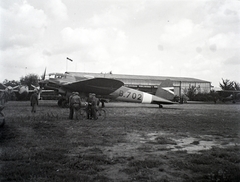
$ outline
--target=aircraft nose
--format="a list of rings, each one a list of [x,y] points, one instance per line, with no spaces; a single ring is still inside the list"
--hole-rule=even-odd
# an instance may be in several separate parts
[[[39,81],[39,83],[40,87],[44,87],[48,82],[48,80],[43,80]]]

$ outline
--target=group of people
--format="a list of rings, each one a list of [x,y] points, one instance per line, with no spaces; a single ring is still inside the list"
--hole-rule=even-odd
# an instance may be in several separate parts
[[[87,118],[90,119],[97,119],[97,111],[99,104],[99,100],[94,93],[90,93],[88,98],[87,99]],[[74,111],[79,110],[81,107],[81,99],[78,92],[73,92],[71,96],[69,98],[69,109],[70,107],[69,119],[73,119]]]
[[[87,118],[90,119],[97,119],[97,113],[96,115],[98,108],[99,104],[99,100],[94,93],[90,93],[88,98],[87,99]],[[69,98],[69,109],[70,107],[69,119],[73,119],[74,112],[80,109],[82,105],[81,104],[81,99],[78,92],[72,92],[72,93]],[[30,98],[31,108],[32,106],[31,112],[34,113],[36,112],[36,108],[38,104],[38,99],[37,90],[35,90],[33,94],[32,94]]]

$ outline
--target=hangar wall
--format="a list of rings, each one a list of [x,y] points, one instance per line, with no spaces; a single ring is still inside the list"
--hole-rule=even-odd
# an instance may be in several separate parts
[[[173,81],[173,83],[175,95],[181,95],[186,93],[188,89],[192,87],[193,86],[197,88],[197,92],[204,93],[209,93],[211,89],[211,82],[194,78],[180,77],[176,77],[156,76],[132,75],[114,74],[109,73],[105,74],[101,73],[97,73],[77,72],[65,72],[76,76],[80,76],[83,77],[83,76],[87,77],[91,76],[98,77],[110,78],[119,80],[123,82],[125,86],[135,89],[136,89],[153,94],[155,94],[156,91],[158,87],[164,80],[169,79]],[[181,94],[180,92],[181,89]]]
[[[202,82],[184,81],[173,81],[174,91],[175,95],[179,96],[183,94],[186,94],[189,88],[190,88],[193,86],[197,88],[197,93],[209,93],[211,89],[211,82]],[[163,81],[159,81],[159,83],[154,84],[150,85],[144,84],[142,82],[139,84],[136,83],[132,84],[129,82],[124,85],[126,86],[135,89],[139,89],[139,90],[147,92],[152,94],[156,94],[155,93],[158,87],[161,83]],[[123,82],[125,83],[124,80]],[[181,94],[180,92],[181,89]]]

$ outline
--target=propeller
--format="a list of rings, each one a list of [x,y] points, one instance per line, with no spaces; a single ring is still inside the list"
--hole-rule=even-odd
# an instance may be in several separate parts
[[[42,76],[42,80],[45,80],[46,72],[46,68],[45,66],[44,74]]]
[[[45,84],[46,84],[45,80],[46,74],[46,67],[42,76],[41,77],[41,81],[40,79],[38,83],[39,85],[40,86],[36,86],[31,84],[31,85],[34,89],[35,90],[38,92],[38,99],[42,98],[41,97],[42,89],[43,89]]]
[[[31,84],[31,86],[35,89],[33,90],[37,91],[38,95],[38,99],[40,99],[40,97],[42,90],[40,86],[35,86]]]
[[[46,83],[45,79],[46,77],[46,66],[43,74],[41,77],[43,79],[39,80],[40,89],[44,88],[44,86]]]
[[[0,91],[3,92],[8,92],[8,94],[12,94],[13,93],[17,94],[16,97],[20,100],[26,98],[26,97],[29,92],[28,86],[26,85],[21,85],[21,84],[14,86],[6,86],[3,84],[1,84],[5,87],[4,91],[2,88]]]

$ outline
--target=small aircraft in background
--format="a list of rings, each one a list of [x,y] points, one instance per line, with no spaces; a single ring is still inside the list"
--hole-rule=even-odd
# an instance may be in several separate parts
[[[220,90],[222,91],[217,91],[217,92],[219,96],[221,101],[224,102],[228,101],[232,101],[232,103],[237,103],[235,102],[240,101],[240,91],[238,90]]]
[[[5,92],[6,93],[10,94],[14,92],[16,96],[17,100],[21,100],[27,97],[27,96],[29,92],[28,86],[22,85],[18,85],[13,87],[11,86],[7,86],[1,83],[0,84],[0,90],[1,94]]]
[[[173,104],[173,102],[159,96],[161,94],[163,94],[162,90],[157,91],[157,95],[153,95],[137,90],[125,87],[123,82],[115,79],[105,78],[100,78],[94,77],[90,75],[81,76],[81,77],[72,75],[67,73],[61,74],[63,73],[53,73],[49,74],[49,79],[45,79],[45,71],[43,78],[39,83],[41,89],[53,90],[62,97],[58,101],[58,105],[64,107],[68,102],[68,98],[72,92],[78,92],[82,98],[87,98],[89,93],[95,93],[102,103],[103,104],[109,100],[115,100],[127,102],[144,103],[153,104],[157,104],[161,108],[163,104]]]

